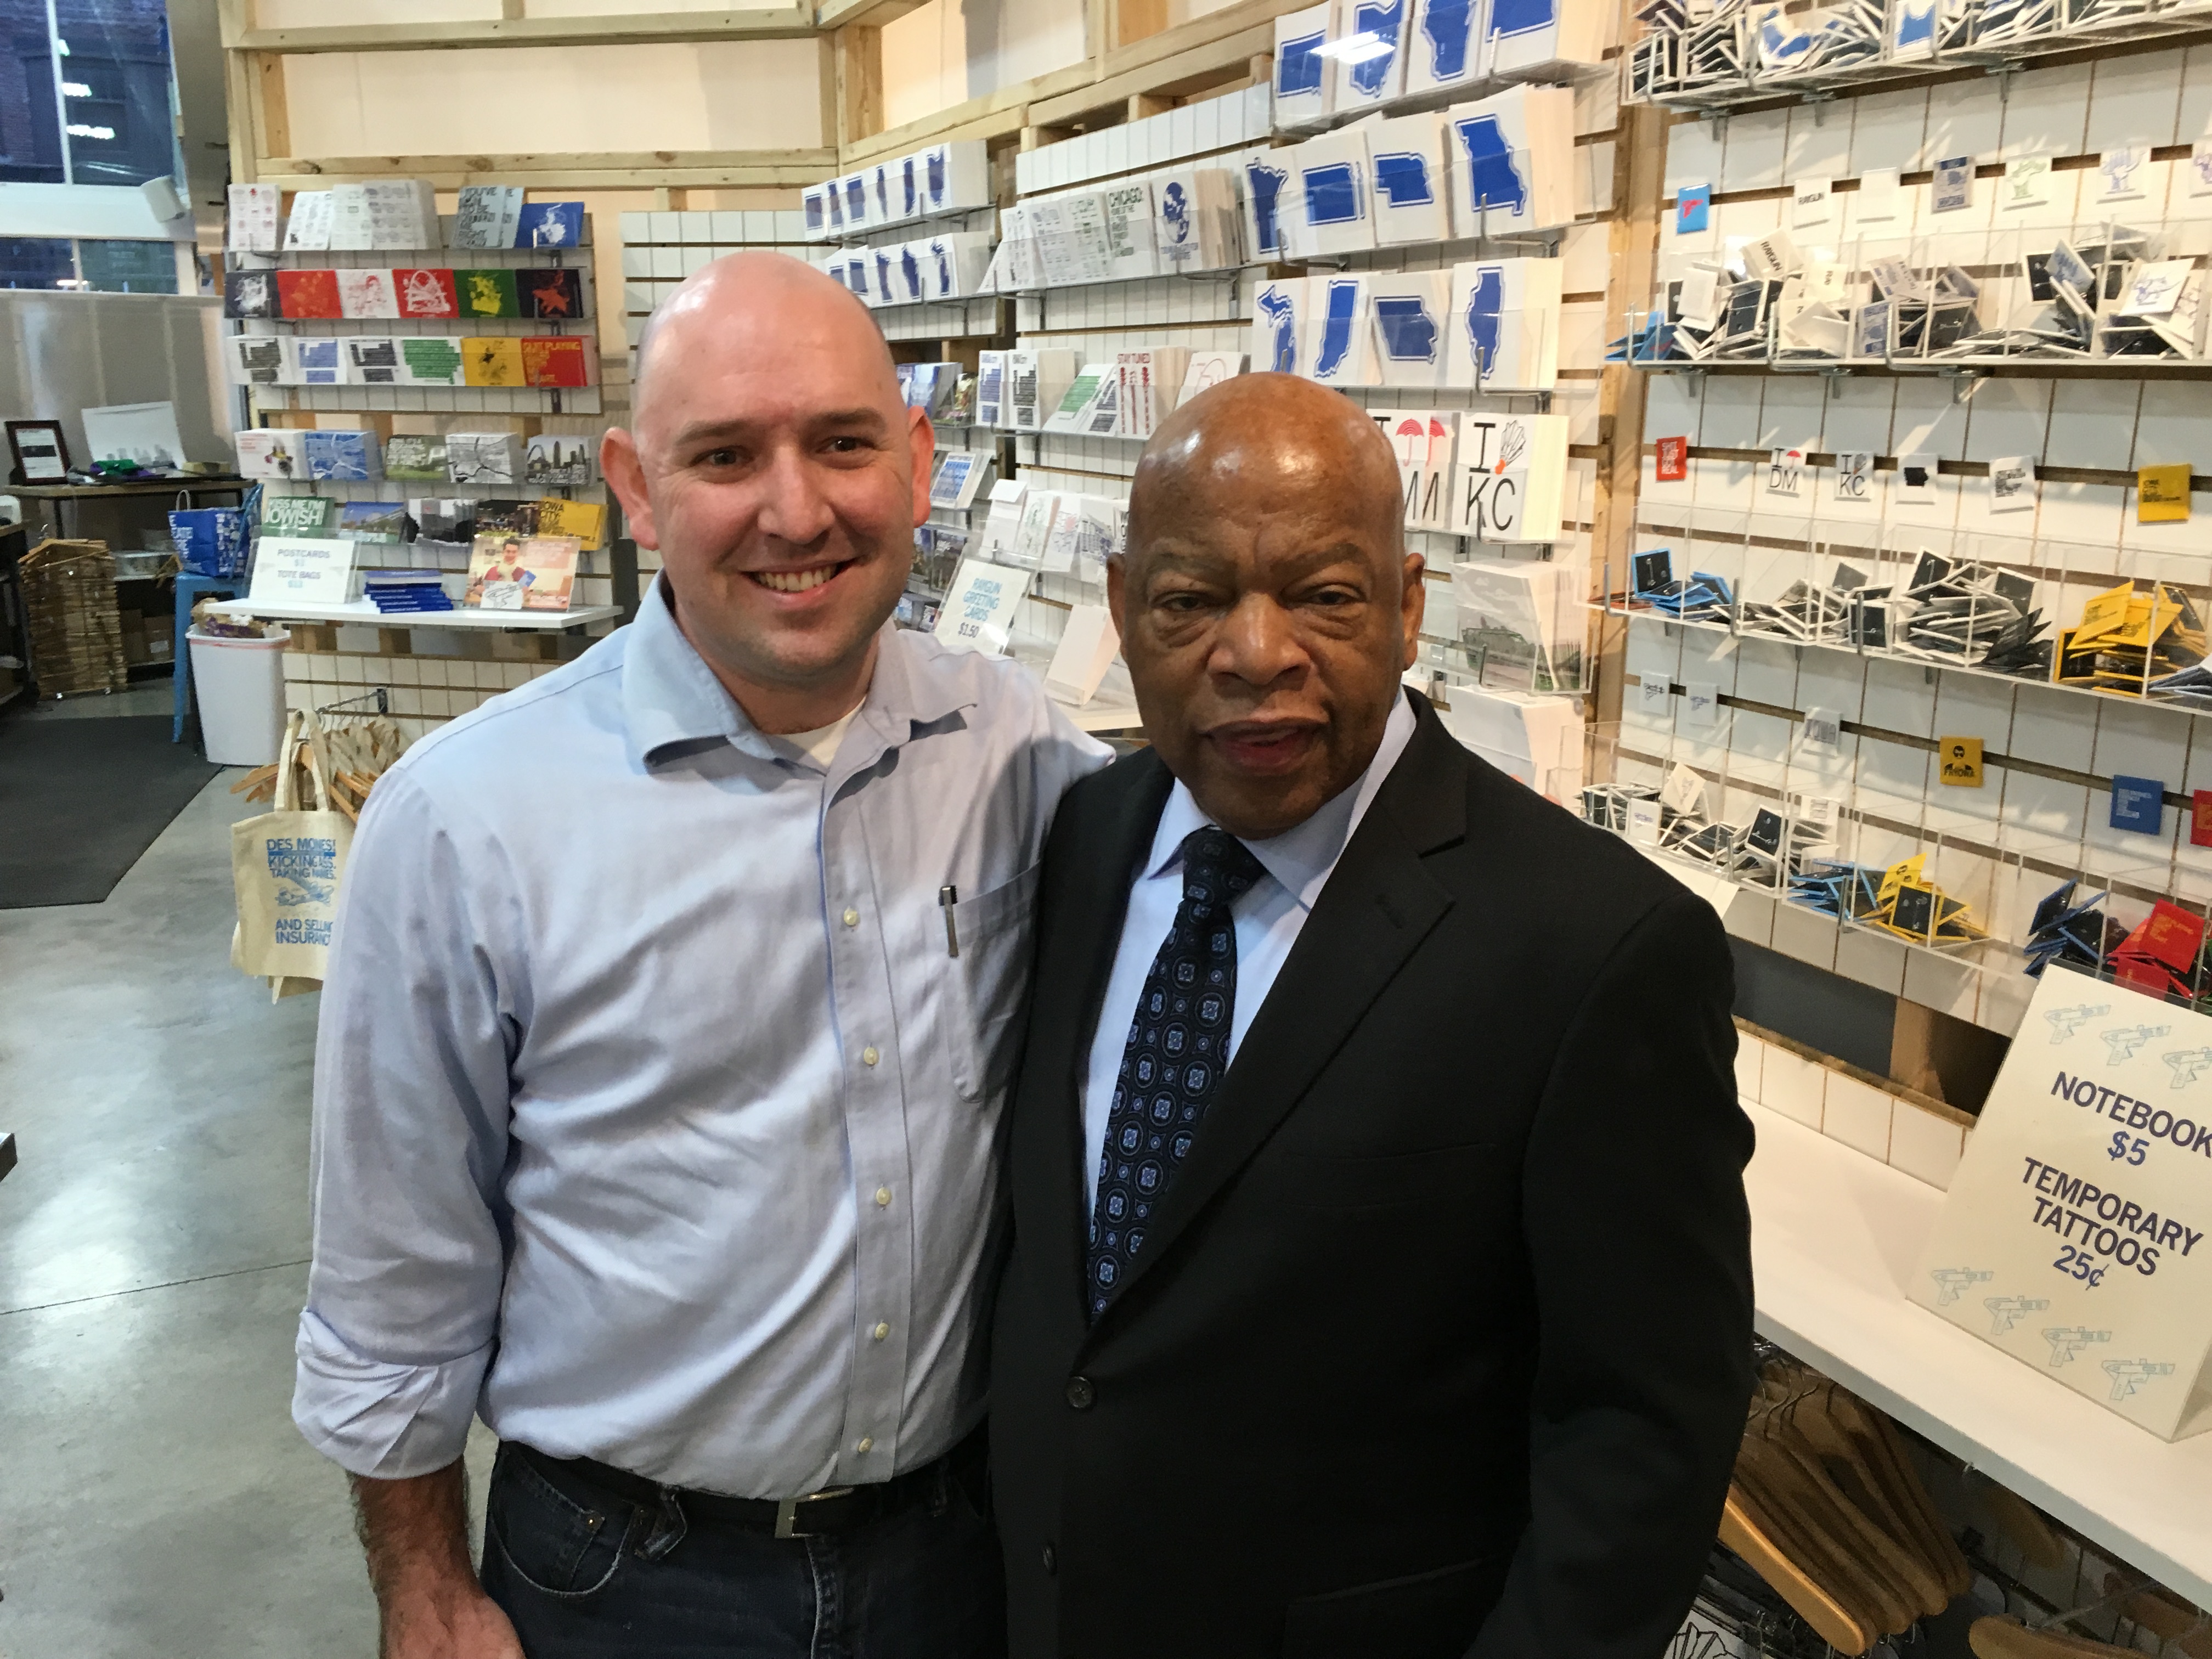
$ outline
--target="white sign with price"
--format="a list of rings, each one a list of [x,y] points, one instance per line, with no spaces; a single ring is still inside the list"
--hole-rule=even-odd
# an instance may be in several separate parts
[[[939,641],[953,650],[973,650],[1001,656],[1006,653],[1015,610],[1028,590],[1030,573],[963,558],[942,606],[934,634]]]
[[[1925,1255],[1909,1285],[1911,1298],[2168,1441],[2212,1429],[2212,1389],[2202,1387],[2212,1343],[2212,1018],[2054,966],[2046,970],[1971,1138]]]
[[[250,600],[257,604],[301,603],[319,605],[342,605],[350,599],[355,544],[349,540],[264,536],[258,545],[249,593]]]

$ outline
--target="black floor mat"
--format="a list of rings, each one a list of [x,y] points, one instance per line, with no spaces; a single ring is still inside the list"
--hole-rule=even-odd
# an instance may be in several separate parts
[[[100,902],[162,830],[221,769],[204,762],[188,744],[170,743],[170,715],[45,720],[19,714],[0,720],[0,910]]]

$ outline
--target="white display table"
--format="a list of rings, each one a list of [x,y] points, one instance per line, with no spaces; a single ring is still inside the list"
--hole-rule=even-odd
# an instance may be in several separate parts
[[[1753,1216],[1757,1331],[2107,1550],[2200,1605],[2212,1605],[2212,1434],[2169,1445],[1905,1299],[1905,1291],[1945,1197],[1941,1191],[1760,1106],[1747,1104],[1759,1141],[1746,1181]]]

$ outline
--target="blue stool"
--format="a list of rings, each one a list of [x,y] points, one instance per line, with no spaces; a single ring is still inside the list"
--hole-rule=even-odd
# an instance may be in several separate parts
[[[181,742],[187,714],[191,708],[190,659],[187,638],[192,609],[200,599],[207,597],[236,598],[240,583],[237,579],[222,579],[180,572],[175,576],[174,665],[173,674],[173,743]]]

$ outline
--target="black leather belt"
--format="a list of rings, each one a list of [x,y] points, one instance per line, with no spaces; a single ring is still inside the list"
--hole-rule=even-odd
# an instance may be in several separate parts
[[[959,1480],[980,1507],[985,1504],[987,1446],[985,1431],[980,1425],[951,1450],[931,1462],[879,1483],[825,1490],[789,1500],[750,1499],[694,1489],[665,1486],[642,1476],[590,1458],[557,1459],[521,1442],[503,1442],[505,1447],[559,1488],[576,1496],[612,1498],[652,1511],[673,1499],[689,1522],[723,1525],[781,1538],[825,1536],[846,1533],[927,1501],[945,1480]]]

